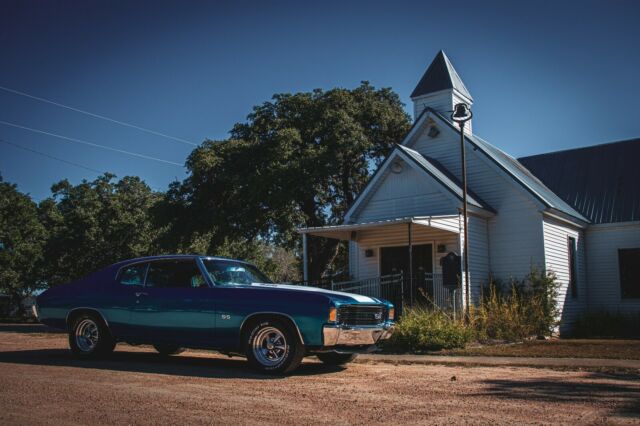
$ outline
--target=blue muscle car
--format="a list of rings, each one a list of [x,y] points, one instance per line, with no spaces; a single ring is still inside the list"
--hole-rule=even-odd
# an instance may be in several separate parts
[[[227,354],[244,354],[252,366],[263,372],[288,373],[297,368],[304,356],[315,355],[325,363],[337,365],[352,361],[358,352],[373,349],[380,340],[389,338],[393,330],[394,306],[388,302],[364,296],[300,286],[273,284],[253,264],[225,258],[183,255],[151,257],[129,260],[115,264],[77,281],[49,289],[38,297],[35,309],[40,322],[50,326],[68,330],[71,351],[81,357],[99,356],[112,352],[117,342],[153,345],[161,355],[178,354],[184,347],[211,349]]]

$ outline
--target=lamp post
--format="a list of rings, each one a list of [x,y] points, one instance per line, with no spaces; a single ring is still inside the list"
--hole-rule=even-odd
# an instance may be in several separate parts
[[[465,123],[471,119],[473,114],[466,103],[459,103],[454,106],[454,110],[451,116],[452,120],[459,124],[460,130],[460,139],[462,180],[463,200],[463,267],[465,286],[465,320],[469,322],[470,294],[470,289],[468,267],[468,253],[467,198],[466,167],[466,159],[464,137],[464,131]]]

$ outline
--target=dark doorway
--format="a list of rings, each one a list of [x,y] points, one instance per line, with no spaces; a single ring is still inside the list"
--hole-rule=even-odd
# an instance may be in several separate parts
[[[413,280],[409,276],[409,259],[408,246],[390,247],[384,247],[380,248],[380,272],[381,276],[403,273],[407,291],[405,291],[405,296],[409,297],[413,296],[411,300],[420,300],[422,292],[429,293],[431,289],[427,288],[427,282],[425,279],[425,273],[433,273],[433,248],[432,244],[421,244],[412,246],[413,274]]]

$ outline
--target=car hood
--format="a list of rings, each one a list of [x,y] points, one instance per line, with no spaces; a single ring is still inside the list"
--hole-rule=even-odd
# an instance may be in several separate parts
[[[386,303],[379,299],[367,296],[350,293],[328,290],[314,287],[286,284],[273,284],[255,283],[250,285],[253,287],[270,288],[283,290],[321,294],[327,296],[336,302],[345,303],[361,303],[366,304],[377,303]]]

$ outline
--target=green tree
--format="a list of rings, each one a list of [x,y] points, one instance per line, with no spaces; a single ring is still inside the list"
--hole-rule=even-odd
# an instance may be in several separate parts
[[[22,313],[21,301],[25,298],[44,285],[41,271],[42,251],[47,235],[45,227],[39,222],[37,207],[28,195],[20,193],[15,184],[5,183],[0,175],[0,291],[10,297],[12,306],[16,307]]]
[[[320,226],[340,223],[349,207],[368,180],[373,170],[408,131],[411,122],[398,96],[388,88],[376,89],[364,81],[360,86],[352,90],[336,88],[328,91],[316,90],[310,93],[276,94],[271,101],[255,107],[245,123],[236,124],[231,132],[231,139],[224,141],[207,141],[192,152],[186,163],[191,175],[183,182],[172,186],[165,197],[162,210],[174,219],[164,230],[165,243],[173,237],[173,243],[187,248],[196,240],[208,246],[207,251],[214,252],[229,241],[260,241],[289,249],[299,248],[299,236],[294,230],[301,226]],[[313,238],[310,245],[310,273],[315,279],[332,264],[341,249],[336,240]]]
[[[147,255],[154,253],[154,242],[157,232],[152,223],[150,211],[160,196],[152,191],[140,178],[128,176],[114,182],[115,174],[105,174],[90,182],[84,181],[75,186],[64,180],[52,185],[53,197],[45,200],[39,205],[41,222],[51,232],[45,248],[46,277],[49,286],[71,281],[98,269],[121,260]]]

